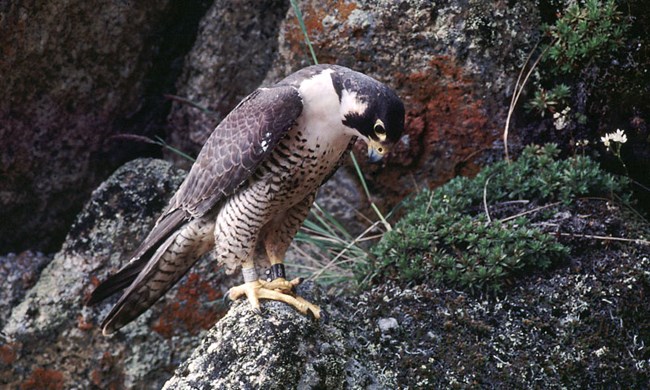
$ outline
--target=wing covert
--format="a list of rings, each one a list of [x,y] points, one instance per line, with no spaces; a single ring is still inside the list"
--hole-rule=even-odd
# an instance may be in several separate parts
[[[268,155],[294,124],[302,111],[302,99],[295,87],[286,85],[257,89],[240,103],[216,128],[206,142],[185,180],[170,202],[168,212],[181,208],[196,217],[203,215],[217,203],[222,197],[231,195],[250,177],[257,167]]]

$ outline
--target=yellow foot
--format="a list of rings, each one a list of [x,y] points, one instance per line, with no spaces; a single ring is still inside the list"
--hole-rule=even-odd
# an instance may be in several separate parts
[[[321,316],[321,309],[315,305],[298,296],[294,296],[268,288],[259,281],[250,282],[234,287],[229,290],[228,297],[233,301],[245,295],[254,310],[259,311],[260,309],[259,299],[263,299],[280,301],[290,305],[303,314],[312,316],[318,320]],[[287,282],[285,279],[285,282],[290,284],[295,281]]]
[[[297,286],[302,282],[302,278],[296,278],[288,282],[285,278],[278,278],[274,280],[269,282],[263,280],[259,280],[263,288],[271,290],[274,290],[282,292],[286,294],[290,294],[295,296],[295,294],[292,294],[293,289]]]

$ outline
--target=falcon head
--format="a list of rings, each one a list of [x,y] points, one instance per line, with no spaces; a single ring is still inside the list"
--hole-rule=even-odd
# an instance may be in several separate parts
[[[332,73],[332,80],[340,101],[340,112],[343,124],[366,142],[368,146],[368,157],[370,162],[378,162],[389,152],[391,148],[400,138],[403,132],[405,111],[403,104],[395,92],[384,84],[364,74],[344,68]]]

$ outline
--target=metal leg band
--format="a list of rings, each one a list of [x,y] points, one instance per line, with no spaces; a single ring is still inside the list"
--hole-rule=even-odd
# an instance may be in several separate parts
[[[283,263],[278,263],[280,264],[275,264],[270,267],[266,272],[266,280],[270,282],[271,281],[279,278],[283,278],[286,279],[285,269]]]
[[[255,268],[242,268],[242,272],[243,278],[245,283],[253,282],[258,280],[258,276]]]

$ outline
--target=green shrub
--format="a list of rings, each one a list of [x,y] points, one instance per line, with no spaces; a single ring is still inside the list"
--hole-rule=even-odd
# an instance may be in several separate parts
[[[545,59],[553,64],[547,69],[556,75],[578,72],[587,64],[598,62],[610,53],[614,53],[622,44],[624,34],[629,25],[623,21],[614,0],[603,1],[597,0],[576,1],[568,6],[557,20],[554,25],[542,25],[543,32],[553,39],[552,43],[548,49],[548,54]]]
[[[524,107],[529,111],[535,111],[543,117],[547,111],[553,110],[553,112],[559,112],[558,107],[566,106],[571,94],[570,88],[565,84],[559,84],[548,90],[541,87],[535,91],[533,98]]]
[[[599,69],[607,67],[617,55],[620,48],[624,47],[625,32],[630,28],[629,20],[624,19],[614,0],[581,0],[570,3],[565,9],[559,10],[557,20],[551,24],[542,24],[541,29],[542,33],[549,41],[540,45],[542,65],[538,69],[537,79],[534,83],[534,95],[524,107],[529,111],[534,111],[544,116],[546,112],[555,113],[570,105],[572,94],[581,90],[573,88],[575,77],[582,78],[581,74],[591,68]],[[582,124],[586,119],[583,113],[576,111],[577,107],[573,107],[574,112],[569,116]]]
[[[526,217],[508,218],[488,220],[484,206],[484,190],[486,203],[493,206],[504,202],[526,200],[531,207],[551,202],[571,203],[576,197],[588,195],[608,195],[621,190],[623,183],[599,169],[596,163],[586,157],[580,156],[564,160],[557,160],[558,150],[553,144],[542,147],[527,147],[516,162],[498,162],[480,172],[474,179],[458,177],[434,191],[422,191],[404,205],[407,212],[391,232],[387,232],[373,250],[374,260],[358,269],[357,276],[362,280],[372,273],[383,278],[394,278],[411,281],[430,280],[455,287],[493,291],[498,291],[510,279],[525,271],[546,269],[568,253],[568,249],[555,240],[553,236],[538,229]]]

